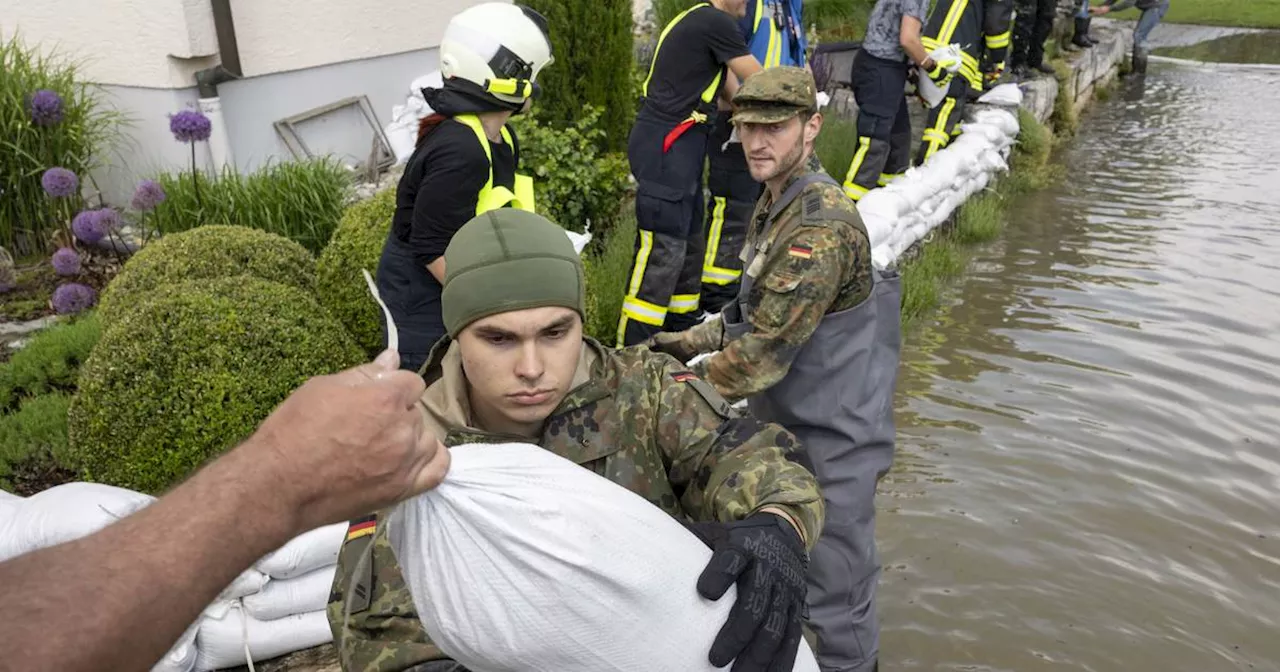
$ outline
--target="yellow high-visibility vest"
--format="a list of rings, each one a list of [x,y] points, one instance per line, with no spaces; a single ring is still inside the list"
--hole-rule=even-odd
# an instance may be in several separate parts
[[[489,176],[485,185],[478,194],[476,215],[509,205],[532,213],[535,207],[533,182],[531,177],[517,173],[514,178],[514,191],[503,186],[495,186],[493,180],[492,157],[490,144],[479,118],[473,114],[456,115],[454,119],[472,129],[481,145],[489,162]],[[514,149],[513,140],[505,124],[501,130],[502,139]]]

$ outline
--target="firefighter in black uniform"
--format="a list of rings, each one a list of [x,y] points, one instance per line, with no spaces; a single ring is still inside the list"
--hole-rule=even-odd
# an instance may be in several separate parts
[[[696,323],[699,307],[705,245],[703,222],[702,174],[707,152],[710,121],[715,114],[717,94],[729,101],[740,81],[762,68],[751,54],[736,19],[745,15],[746,0],[708,0],[679,13],[662,31],[644,87],[641,105],[629,138],[628,154],[631,170],[637,181],[636,212],[638,227],[633,265],[627,284],[617,334],[618,347],[637,344],[660,331],[682,331]]]
[[[704,227],[706,243],[702,274],[700,312],[718,313],[724,305],[737,296],[742,270],[741,251],[745,243],[749,219],[765,186],[751,178],[741,143],[732,137],[733,129],[727,104],[722,103],[711,131],[708,146],[707,200]],[[753,55],[765,69],[782,65],[807,67],[807,43],[803,28],[801,0],[747,0],[745,16],[739,20],[739,26]]]
[[[984,90],[984,80],[995,81],[1002,73],[1010,42],[1012,0],[940,0],[930,16],[922,36],[924,47],[931,51],[952,44],[959,44],[962,50],[960,68],[950,79],[944,100],[930,111],[916,160],[917,165],[922,164],[938,150],[947,146],[953,137],[959,134],[958,123],[962,120],[966,102],[971,94],[976,98]]]

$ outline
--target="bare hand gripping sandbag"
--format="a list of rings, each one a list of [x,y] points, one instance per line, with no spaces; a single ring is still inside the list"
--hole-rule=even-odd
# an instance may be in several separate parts
[[[453,448],[450,472],[440,487],[400,504],[388,518],[390,540],[426,632],[445,653],[473,672],[710,672],[717,669],[707,660],[711,647],[737,596],[733,586],[717,602],[704,599],[697,592],[697,580],[713,554],[705,544],[676,520],[636,494],[540,447],[526,444],[463,445]],[[793,670],[800,672],[819,671],[808,645],[802,640]]]

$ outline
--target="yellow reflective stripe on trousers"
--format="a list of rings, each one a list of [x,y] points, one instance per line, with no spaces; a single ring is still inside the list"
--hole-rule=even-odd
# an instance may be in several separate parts
[[[495,187],[493,183],[492,156],[490,144],[482,124],[475,114],[461,114],[453,118],[471,128],[482,148],[489,163],[489,175],[487,181],[478,194],[475,214],[479,215],[487,211],[511,205],[522,210],[534,212],[534,191],[532,179],[528,176],[517,174],[514,180],[515,192],[502,186]],[[513,140],[508,128],[504,125],[501,129],[502,140],[514,149]]]
[[[642,323],[661,327],[665,321],[667,309],[634,297],[627,297],[623,303],[622,312],[624,316]]]
[[[985,36],[985,44],[988,49],[996,49],[1009,46],[1011,39],[1011,31],[1007,31],[998,35],[989,35]]]
[[[672,19],[663,30],[656,45],[651,62],[649,72],[643,84],[642,91],[644,96],[648,96],[648,87],[653,74],[660,51],[665,38],[671,29],[680,21],[691,12],[702,7],[711,5],[706,2],[701,2],[682,12]],[[713,84],[713,90],[712,97],[714,97],[714,88],[718,88],[719,81],[722,76],[718,72]],[[704,91],[704,98],[708,103],[710,99],[705,97]]]
[[[881,173],[878,180],[877,184],[880,186],[886,186],[895,179],[901,176],[902,173],[891,174]]]
[[[698,309],[700,300],[700,294],[678,295],[673,294],[668,305],[668,311],[672,313],[681,314],[685,314],[693,312]]]
[[[847,195],[856,201],[867,193],[868,189],[856,184],[854,180],[862,164],[869,149],[869,144],[870,138],[866,137],[859,137],[859,147],[854,156],[847,172],[843,187]]]
[[[727,285],[738,279],[741,274],[741,270],[723,268],[715,265],[723,231],[724,213],[727,206],[727,198],[717,195],[713,200],[715,204],[713,209],[707,237],[707,243],[703,266],[701,281],[706,284],[721,285]]]
[[[948,144],[950,139],[945,130],[949,116],[954,109],[956,100],[948,96],[944,101],[942,108],[934,125],[923,132],[923,139],[930,145],[925,153],[925,160],[929,159],[939,148]]]

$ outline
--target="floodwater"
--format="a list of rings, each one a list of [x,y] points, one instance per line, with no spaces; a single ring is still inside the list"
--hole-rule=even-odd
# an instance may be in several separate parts
[[[1269,31],[1229,35],[1196,44],[1190,45],[1155,48],[1152,53],[1157,55],[1189,60],[1222,63],[1255,63],[1280,64],[1280,31]]]
[[[1280,670],[1280,160],[1280,70],[1210,67],[1152,61],[1144,78],[1129,80],[1084,117],[1078,138],[1062,158],[1070,176],[1059,186],[1012,203],[1013,216],[1001,239],[980,250],[934,320],[906,337],[897,408],[899,439],[896,466],[880,489],[878,529],[883,565],[880,605],[882,670],[1159,671]]]

